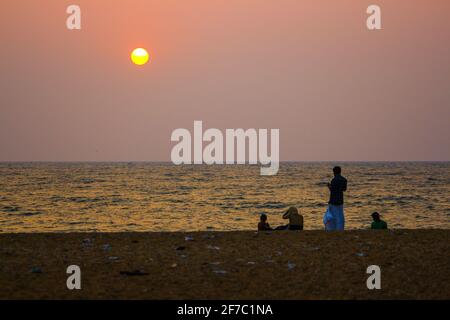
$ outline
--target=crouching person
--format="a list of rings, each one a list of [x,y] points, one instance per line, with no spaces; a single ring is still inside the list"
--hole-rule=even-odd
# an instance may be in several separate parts
[[[277,227],[276,230],[303,230],[303,216],[299,213],[297,208],[295,207],[291,207],[282,215],[283,219],[289,219],[289,224],[282,226]]]

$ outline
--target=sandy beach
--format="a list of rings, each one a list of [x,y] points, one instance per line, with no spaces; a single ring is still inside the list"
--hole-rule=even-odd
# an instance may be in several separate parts
[[[409,230],[379,231],[361,230],[327,233],[322,231],[280,232],[264,233],[248,232],[140,233],[0,234],[0,299],[178,299],[415,299],[450,299],[450,255],[450,230]],[[366,286],[366,268],[373,264],[381,266],[382,290],[368,290]],[[73,264],[81,267],[82,290],[67,290],[66,285],[66,268]]]

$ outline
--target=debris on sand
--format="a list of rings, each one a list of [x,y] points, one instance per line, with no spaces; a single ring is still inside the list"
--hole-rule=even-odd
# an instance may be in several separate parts
[[[39,267],[32,267],[31,269],[31,273],[39,274],[43,272],[42,271]]]
[[[288,262],[287,267],[288,265],[288,270],[291,270],[295,268],[296,266],[296,264],[291,262]]]
[[[93,241],[91,240],[93,239],[87,238],[86,238],[82,240],[82,245],[85,246],[91,246]]]
[[[112,261],[117,261],[119,258],[120,257],[114,256],[110,256],[108,259]]]
[[[15,252],[9,248],[3,248],[1,251],[2,254],[9,256],[13,256]]]
[[[185,241],[192,241],[195,239],[191,236],[186,236],[185,239]]]
[[[106,251],[110,251],[111,249],[111,245],[107,244],[103,245],[103,250]]]
[[[363,257],[367,256],[367,254],[362,252],[359,252],[355,254],[359,257]]]
[[[218,270],[220,269],[216,270],[213,270],[213,272],[217,274],[222,274],[220,275],[224,274],[227,274],[227,271],[223,270]]]
[[[121,276],[122,275],[131,276],[144,276],[149,274],[147,273],[139,270],[135,270],[133,271],[120,271]]]
[[[171,266],[172,268],[176,268],[177,267],[177,263],[173,263]]]
[[[208,245],[207,248],[213,250],[220,250],[220,247],[216,246],[214,246]]]

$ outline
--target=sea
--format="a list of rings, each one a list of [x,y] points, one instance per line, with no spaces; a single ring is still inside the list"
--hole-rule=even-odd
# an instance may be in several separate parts
[[[291,206],[296,206],[304,217],[305,229],[319,230],[323,228],[322,219],[327,207],[329,192],[327,186],[332,177],[332,167],[336,164],[342,166],[342,175],[348,179],[348,189],[345,194],[345,209],[346,229],[365,229],[370,227],[372,212],[378,211],[391,229],[407,228],[412,229],[437,228],[450,230],[450,162],[281,162],[278,174],[273,176],[261,176],[259,165],[174,165],[170,163],[142,162],[19,162],[1,162],[0,167],[0,233],[33,232],[142,232],[256,230],[260,214],[267,213],[269,224],[274,227],[288,223],[281,216]]]

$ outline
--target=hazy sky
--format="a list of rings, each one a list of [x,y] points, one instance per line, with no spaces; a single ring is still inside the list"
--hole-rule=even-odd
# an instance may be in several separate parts
[[[170,160],[170,133],[177,128],[193,128],[193,120],[203,120],[205,128],[280,128],[280,156],[282,160],[450,160],[450,0],[347,1],[301,0],[79,0],[65,1],[43,0],[1,0],[0,6],[0,160],[121,160]],[[77,3],[82,9],[82,31],[66,30],[66,6]],[[382,31],[366,30],[366,7],[377,3],[382,9]],[[142,68],[131,64],[129,54],[132,49],[141,46],[148,48],[153,61]]]

